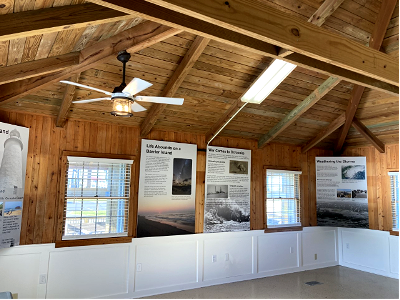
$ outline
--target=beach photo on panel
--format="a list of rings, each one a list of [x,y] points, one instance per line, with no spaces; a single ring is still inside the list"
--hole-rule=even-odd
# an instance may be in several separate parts
[[[229,163],[229,173],[234,174],[248,174],[248,162],[246,161],[230,160]]]
[[[6,216],[17,215],[21,215],[22,213],[22,201],[6,201],[4,205],[4,215]]]
[[[192,175],[192,159],[174,158],[173,161],[173,176],[172,191],[172,195],[191,195]]]
[[[352,190],[350,189],[337,189],[337,198],[352,198]]]

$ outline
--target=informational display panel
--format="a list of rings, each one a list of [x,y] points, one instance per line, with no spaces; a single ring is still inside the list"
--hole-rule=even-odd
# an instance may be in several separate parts
[[[366,157],[316,157],[316,186],[317,208],[317,221],[319,226],[349,227],[352,228],[369,228],[368,207],[367,177],[366,162]]]
[[[139,187],[138,202],[138,216],[137,237],[163,236],[195,233],[195,206],[196,184],[197,145],[143,139],[142,142],[140,166]]]
[[[0,122],[0,212],[0,248],[6,248],[19,245],[20,240],[21,224],[23,204],[24,191],[29,133],[29,129],[27,128]]]
[[[249,150],[208,146],[207,151],[205,191],[204,232],[221,232],[250,230],[250,185],[251,163],[251,151]]]

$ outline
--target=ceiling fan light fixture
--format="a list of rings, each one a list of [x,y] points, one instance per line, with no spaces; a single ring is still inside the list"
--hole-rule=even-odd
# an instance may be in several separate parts
[[[124,117],[130,117],[133,115],[132,112],[131,106],[133,103],[134,102],[130,99],[117,97],[115,97],[112,99],[113,109],[111,115],[115,116]]]

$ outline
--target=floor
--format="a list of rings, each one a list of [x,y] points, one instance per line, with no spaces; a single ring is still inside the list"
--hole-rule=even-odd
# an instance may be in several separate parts
[[[201,288],[147,297],[147,299],[258,299],[287,299],[314,298],[321,299],[326,298],[330,299],[334,298],[357,299],[399,299],[399,280],[339,266],[294,273],[226,284]],[[320,284],[309,286],[304,283],[317,280]]]

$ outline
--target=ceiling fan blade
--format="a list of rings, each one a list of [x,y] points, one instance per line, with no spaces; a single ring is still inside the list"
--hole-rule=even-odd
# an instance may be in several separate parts
[[[182,105],[184,101],[184,99],[182,98],[178,98],[160,97],[142,96],[138,96],[134,98],[138,101],[150,102],[155,103],[159,103],[177,105]]]
[[[74,101],[71,103],[87,103],[100,101],[105,100],[111,100],[111,98],[109,97],[105,97],[107,98],[98,98],[83,100]]]
[[[60,82],[73,85],[89,89],[97,91],[103,93],[107,95],[111,95],[113,93],[109,92],[99,89],[85,85],[84,85],[74,82],[63,80],[61,81]]]
[[[135,112],[141,112],[146,110],[146,108],[135,102],[131,105],[131,108],[134,113]]]
[[[152,86],[152,84],[144,80],[137,78],[133,78],[131,81],[123,90],[124,93],[128,93],[132,95],[134,95],[145,89],[146,89],[151,86]]]

